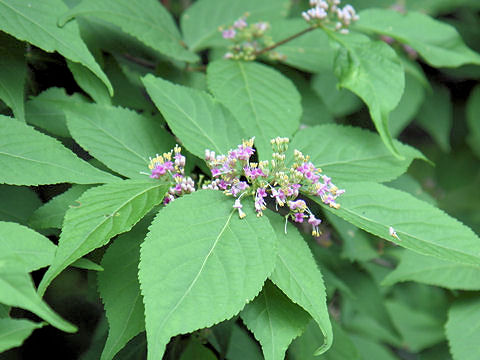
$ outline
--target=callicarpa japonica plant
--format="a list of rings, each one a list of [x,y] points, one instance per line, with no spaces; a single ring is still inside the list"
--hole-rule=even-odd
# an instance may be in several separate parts
[[[2,359],[159,360],[307,360],[311,359],[382,360],[480,360],[480,53],[480,3],[475,0],[351,0],[136,0],[0,0],[0,351]]]

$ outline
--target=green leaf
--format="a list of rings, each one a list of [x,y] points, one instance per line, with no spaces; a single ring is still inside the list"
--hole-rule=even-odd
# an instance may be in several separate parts
[[[37,96],[30,99],[26,104],[26,119],[28,123],[45,130],[54,135],[62,137],[71,137],[66,125],[65,110],[77,106],[81,107],[87,100],[81,95],[75,92],[72,96],[67,95],[65,89],[52,87],[44,91]]]
[[[39,293],[43,294],[47,287],[56,276],[69,265],[91,251],[106,244],[113,236],[127,231],[155,206],[161,202],[169,186],[156,181],[147,182],[126,181],[104,185],[87,190],[78,200],[80,206],[68,209],[66,213],[57,251],[51,266],[45,274],[39,286]]]
[[[372,340],[366,337],[352,334],[349,334],[350,339],[354,345],[360,355],[362,359],[366,360],[371,359],[394,360],[399,360],[388,348],[380,343]]]
[[[4,116],[0,116],[0,167],[2,171],[0,175],[0,183],[24,185],[53,184],[63,182],[69,182],[82,184],[111,182],[118,180],[118,178],[95,168],[79,158],[65,147],[57,140],[41,133],[29,126]]]
[[[7,306],[0,303],[0,318],[5,318],[9,317],[10,307]]]
[[[433,93],[428,94],[416,118],[418,124],[428,132],[444,152],[450,152],[450,133],[452,128],[453,118],[453,112],[449,89],[444,86],[433,86]]]
[[[311,318],[302,308],[295,304],[273,284],[267,280],[262,291],[253,301],[246,305],[240,315],[245,324],[261,344],[265,359],[270,360],[278,359],[281,360],[285,358],[285,352],[292,340],[302,334],[305,327]]]
[[[125,32],[137,38],[144,43],[162,54],[181,61],[194,62],[198,60],[197,56],[183,47],[180,34],[171,15],[158,1],[152,0],[142,0],[141,4],[134,4],[127,0],[107,0],[101,1],[89,0],[85,0],[78,5],[61,16],[59,22],[62,25],[75,17],[96,17],[118,26]]]
[[[51,264],[57,247],[47,238],[27,227],[15,223],[0,221],[0,271],[2,267],[8,267],[11,271],[30,272]]]
[[[27,70],[25,58],[25,45],[6,34],[0,32],[0,99],[4,101],[12,110],[14,115],[18,120],[25,121],[24,98],[24,88]]]
[[[270,21],[282,18],[287,15],[289,6],[289,1],[285,0],[265,0],[261,1],[253,0],[232,0],[227,2],[214,0],[199,0],[192,5],[182,14],[181,21],[181,29],[188,47],[193,51],[198,51],[211,46],[221,46],[227,43],[222,37],[218,27],[231,25],[234,21],[248,12],[248,22],[263,21]]]
[[[477,85],[472,91],[469,96],[466,108],[467,123],[469,128],[469,134],[467,140],[470,146],[476,155],[480,158],[480,85]]]
[[[44,323],[36,323],[28,320],[22,319],[18,319],[7,318],[3,319],[0,319],[0,352],[3,352],[9,349],[16,347],[21,346],[25,339],[29,337],[34,330],[43,327]]]
[[[200,342],[192,336],[189,342],[185,349],[182,353],[180,360],[216,360],[217,358],[213,352],[205,346],[203,346]]]
[[[91,260],[87,258],[80,258],[73,262],[70,266],[80,269],[95,271],[101,272],[105,270],[99,265]]]
[[[344,184],[346,191],[337,201],[342,206],[338,209],[333,209],[325,205],[317,197],[312,199],[337,215],[366,231],[418,253],[436,257],[444,260],[477,265],[480,258],[480,241],[478,237],[472,230],[446,214],[441,210],[406,193],[380,184],[364,182]],[[388,231],[392,226],[399,238],[392,237]]]
[[[223,154],[237,145],[246,137],[238,122],[229,111],[205,92],[174,84],[151,75],[143,77],[143,82],[150,96],[167,121],[173,132],[179,137],[186,148],[193,154],[203,159],[205,155],[205,149],[213,150],[218,154]]]
[[[299,131],[293,139],[289,147],[291,149],[297,149],[310,156],[310,161],[316,166],[321,168],[327,175],[332,177],[332,181],[372,181],[381,182],[391,180],[405,172],[414,158],[425,158],[418,150],[394,140],[395,146],[403,157],[403,161],[394,157],[383,145],[379,136],[372,132],[358,128],[333,124],[326,124],[317,126]]]
[[[309,248],[296,228],[291,223],[287,224],[287,234],[283,234],[284,220],[281,216],[268,211],[268,216],[272,225],[276,232],[278,243],[278,254],[275,269],[270,278],[274,284],[280,288],[287,296],[292,301],[300,306],[308,312],[316,322],[320,328],[324,337],[323,343],[316,351],[316,355],[323,353],[329,349],[332,344],[333,338],[332,330],[327,307],[325,288],[322,275],[315,261]]]
[[[0,221],[7,221],[16,222],[25,225],[32,214],[42,203],[38,196],[34,191],[27,187],[12,186],[6,185],[0,185]]]
[[[292,82],[274,69],[258,63],[237,61],[219,60],[209,64],[207,70],[207,83],[214,96],[232,112],[248,137],[256,136],[255,144],[260,154],[264,156],[271,153],[270,139],[280,136],[290,137],[298,128],[301,115],[301,97]]]
[[[91,186],[87,185],[79,185],[75,184],[69,189],[61,194],[56,196],[40,207],[33,213],[28,222],[30,226],[36,229],[41,229],[54,228],[61,229],[65,214],[69,207],[77,207],[82,205],[75,201]]]
[[[480,290],[480,265],[464,264],[442,260],[432,257],[422,255],[409,251],[404,251],[400,262],[396,269],[390,273],[382,282],[383,285],[392,285],[398,282],[407,281],[414,281],[431,285],[443,287],[450,289],[469,290]]]
[[[60,29],[57,25],[57,18],[69,10],[62,0],[53,0],[33,1],[29,2],[12,0],[0,0],[0,29],[21,40],[26,41],[48,52],[52,52],[56,51],[71,61],[79,63],[85,66],[101,79],[107,87],[111,95],[113,95],[113,89],[108,79],[94,59],[80,36],[79,28],[76,22],[72,22]]]
[[[478,296],[467,300],[459,300],[453,303],[448,314],[448,320],[445,326],[446,334],[449,344],[450,350],[454,360],[475,360],[479,358],[480,354],[480,349],[478,346],[478,340],[480,336],[480,300]]]
[[[102,104],[111,104],[111,99],[108,90],[105,85],[101,82],[99,78],[94,75],[90,70],[80,64],[67,60],[67,65],[79,87],[80,87],[96,102]]]
[[[7,305],[22,308],[31,311],[60,330],[68,332],[75,332],[77,329],[58,315],[44,302],[42,300],[35,290],[33,283],[30,277],[26,272],[22,272],[4,271],[5,269],[0,265],[0,302]]]
[[[104,305],[109,325],[109,334],[102,353],[101,360],[111,359],[135,336],[145,329],[144,310],[138,277],[138,266],[140,255],[140,245],[146,235],[146,226],[139,229],[137,225],[133,230],[117,238],[106,251],[101,263],[104,271],[98,274],[98,289]]]
[[[371,41],[367,37],[353,34],[343,35],[329,32],[330,36],[336,41],[337,52],[335,62],[335,73],[340,82],[340,86],[349,89],[360,97],[367,105],[373,122],[383,141],[387,147],[395,156],[400,157],[390,135],[388,127],[388,115],[398,105],[404,90],[404,70],[400,60],[393,49],[383,41]]]
[[[402,43],[410,46],[418,52],[424,59],[428,63],[434,67],[458,67],[465,64],[480,64],[480,55],[467,47],[454,27],[445,23],[436,20],[424,14],[418,12],[410,11],[405,15],[393,10],[370,9],[361,12],[359,21],[355,23],[355,28],[364,31],[377,33],[389,36],[397,40]]]
[[[236,324],[234,324],[233,327],[230,342],[228,347],[228,351],[225,358],[231,360],[243,360],[247,359],[252,360],[264,360],[262,353],[258,344],[248,331]]]
[[[171,336],[207,327],[231,317],[237,313],[259,293],[265,280],[274,268],[276,254],[275,235],[267,219],[256,217],[252,206],[243,206],[247,216],[243,219],[239,219],[236,210],[232,208],[233,201],[220,192],[203,190],[176,200],[160,211],[150,227],[149,232],[142,246],[139,276],[144,300],[149,359],[157,359],[161,357]]]

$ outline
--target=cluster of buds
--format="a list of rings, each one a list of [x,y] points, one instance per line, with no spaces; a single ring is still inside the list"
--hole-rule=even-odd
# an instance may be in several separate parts
[[[309,157],[304,155],[296,149],[294,153],[294,163],[290,166],[286,166],[286,152],[288,148],[289,139],[278,137],[271,140],[273,152],[271,161],[249,162],[255,151],[253,147],[254,138],[243,142],[235,149],[229,151],[227,155],[217,155],[212,151],[206,149],[205,158],[212,174],[212,181],[203,185],[204,189],[222,190],[225,194],[235,198],[233,208],[237,209],[240,218],[245,218],[245,214],[241,200],[250,196],[254,199],[254,205],[257,216],[262,216],[267,204],[268,197],[272,199],[277,210],[280,206],[289,210],[285,218],[301,224],[306,220],[312,227],[312,235],[316,236],[320,235],[318,227],[321,222],[311,211],[304,200],[299,198],[300,193],[320,197],[323,202],[336,209],[340,206],[335,200],[345,191],[337,188],[326,175],[321,175],[321,169],[317,168],[309,161]]]
[[[224,56],[224,58],[228,59],[252,61],[256,59],[258,53],[264,49],[274,44],[272,38],[266,34],[266,33],[270,26],[267,22],[260,22],[249,24],[247,22],[248,13],[247,13],[235,21],[232,26],[226,28],[220,27],[219,29],[222,33],[223,38],[231,41],[232,45],[229,46],[228,51]],[[271,50],[267,55],[272,59],[283,59],[282,55]]]
[[[339,6],[341,1],[339,0],[310,0],[310,4],[311,8],[309,10],[302,12],[302,16],[311,26],[318,27],[325,27],[327,26],[343,34],[347,34],[349,32],[348,28],[352,22],[356,21],[360,18],[356,13],[355,9],[350,5],[343,6],[343,8]]]
[[[177,144],[173,150],[162,155],[156,154],[155,158],[150,158],[149,168],[151,173],[142,173],[150,176],[150,178],[163,180],[167,182],[172,182],[176,185],[170,187],[163,201],[165,205],[182,195],[191,193],[195,191],[195,185],[193,180],[189,176],[185,176],[184,168],[186,159],[181,153],[181,149]]]

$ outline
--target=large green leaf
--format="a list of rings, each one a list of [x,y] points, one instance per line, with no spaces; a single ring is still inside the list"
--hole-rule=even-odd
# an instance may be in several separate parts
[[[24,272],[16,272],[9,268],[6,269],[0,264],[0,303],[15,307],[23,308],[32,312],[59,329],[68,332],[75,332],[76,328],[58,315],[44,302],[42,300],[35,290],[34,285],[28,273]]]
[[[359,21],[355,23],[355,28],[364,31],[377,33],[386,35],[396,39],[400,42],[408,45],[415,49],[429,64],[435,67],[457,67],[467,63],[480,64],[480,55],[467,47],[462,40],[456,29],[452,26],[434,19],[422,13],[410,11],[405,15],[393,10],[370,9],[361,12]]]
[[[182,142],[189,151],[200,158],[204,158],[206,149],[214,150],[217,154],[222,154],[233,148],[245,138],[243,130],[228,109],[216,101],[206,92],[174,84],[162,79],[148,75],[142,79],[147,91],[175,134],[179,137]]]
[[[27,227],[14,223],[0,221],[0,265],[9,269],[28,272],[47,266],[51,263],[55,253],[56,247],[49,239]]]
[[[144,310],[138,277],[138,266],[140,254],[140,245],[146,235],[146,225],[138,229],[138,224],[134,229],[116,239],[106,251],[101,263],[104,271],[98,274],[98,289],[104,305],[106,314],[109,324],[109,334],[101,356],[101,360],[112,359],[127,343],[131,339],[145,329]]]
[[[326,302],[326,296],[325,287],[321,273],[315,261],[309,248],[296,228],[292,224],[287,224],[287,235],[282,231],[284,228],[284,219],[277,214],[270,212],[268,214],[270,221],[276,232],[278,243],[278,254],[275,269],[270,278],[274,284],[278,286],[287,296],[292,301],[300,306],[308,312],[316,322],[320,328],[324,337],[323,344],[316,351],[317,355],[322,353],[328,350],[332,344],[333,339],[333,335]]]
[[[67,65],[79,87],[83,89],[95,102],[102,104],[111,104],[111,99],[108,90],[98,77],[97,77],[89,70],[80,64],[67,60]]]
[[[480,348],[478,345],[478,340],[480,336],[480,300],[478,296],[467,300],[459,300],[453,303],[449,311],[448,320],[445,326],[446,333],[449,344],[450,350],[454,360],[477,360],[480,356]]]
[[[350,339],[353,343],[358,352],[363,360],[373,359],[390,360],[398,360],[398,358],[384,345],[369,338],[357,335],[350,334]]]
[[[418,253],[460,263],[478,265],[480,258],[480,239],[472,230],[448,215],[441,210],[406,193],[380,184],[365,182],[344,184],[346,191],[337,201],[342,206],[338,209],[333,209],[323,204],[319,198],[311,198],[342,218],[371,233]],[[391,226],[396,233],[397,237],[391,236],[389,230]]]
[[[295,304],[273,284],[267,280],[262,291],[253,301],[246,305],[240,315],[245,324],[253,333],[262,346],[263,353],[266,360],[272,360],[276,359],[281,360],[285,358],[285,353],[291,341],[300,335],[311,318],[302,308]]]
[[[214,96],[232,112],[248,137],[256,136],[255,144],[262,157],[271,153],[270,139],[280,136],[290,137],[298,128],[302,110],[301,105],[301,97],[292,82],[277,71],[259,63],[224,60],[219,60],[209,64],[207,71],[207,81],[209,89],[213,92]]]
[[[334,40],[334,45],[337,50],[335,61],[335,73],[339,79],[341,87],[347,88],[362,98],[368,107],[374,124],[387,148],[396,156],[400,156],[391,138],[388,127],[388,115],[398,105],[404,90],[404,74],[403,65],[393,49],[383,41],[371,41],[368,37],[352,34],[344,35],[328,32]]]
[[[25,45],[6,34],[0,32],[0,100],[4,101],[12,110],[15,116],[18,120],[25,121],[24,98],[24,87],[27,69],[25,58]]]
[[[25,339],[29,337],[32,332],[36,329],[40,328],[45,324],[41,323],[36,323],[28,320],[22,319],[18,319],[6,318],[4,319],[0,319],[0,352],[3,352],[11,348],[21,346]]]
[[[404,251],[401,258],[401,261],[395,270],[387,275],[381,284],[388,285],[392,285],[398,282],[407,281],[414,281],[431,285],[439,286],[451,289],[468,290],[480,290],[480,265],[466,264],[461,264],[443,260],[433,257],[421,255],[410,251]]]
[[[176,59],[190,62],[194,62],[198,60],[197,56],[183,47],[180,34],[171,15],[157,0],[142,0],[141,3],[133,3],[128,0],[105,0],[101,1],[91,0],[85,0],[62,16],[60,20],[61,25],[73,18],[82,16],[87,17],[93,16],[119,26],[123,31],[137,38],[144,43],[162,54]]]
[[[51,266],[45,274],[39,286],[39,293],[43,294],[47,287],[56,276],[69,265],[91,251],[106,244],[115,235],[127,231],[155,206],[161,202],[168,186],[157,181],[143,182],[133,180],[100,186],[86,191],[78,200],[79,206],[68,209],[66,213],[57,251]]]
[[[181,28],[189,48],[194,51],[198,51],[210,46],[225,45],[226,41],[222,37],[218,27],[231,25],[237,19],[247,13],[249,14],[247,22],[264,21],[268,21],[281,18],[287,16],[289,5],[289,1],[285,0],[233,0],[227,1],[207,0],[201,0],[196,2],[183,13],[181,19]]]
[[[21,40],[26,41],[48,52],[52,52],[57,51],[66,58],[72,61],[80,63],[89,69],[102,80],[109,90],[110,94],[113,95],[113,89],[108,79],[94,59],[80,36],[79,28],[76,22],[72,22],[61,28],[57,26],[57,20],[59,16],[69,10],[62,0],[23,1],[9,0],[0,0],[0,29]]]
[[[149,157],[159,153],[167,152],[174,147],[174,141],[171,135],[165,131],[158,121],[125,108],[94,104],[86,104],[82,107],[75,108],[75,112],[66,111],[67,124],[73,138],[94,157],[102,162],[111,169],[130,178],[146,178],[141,172],[148,171]]]
[[[236,209],[232,209],[233,201],[220,192],[205,190],[178,199],[161,210],[151,225],[149,233],[142,245],[139,277],[144,298],[149,359],[160,359],[171,336],[189,332],[212,325],[229,318],[237,313],[259,293],[266,278],[272,271],[275,264],[276,252],[275,235],[267,219],[256,217],[252,206],[245,201],[244,209],[247,216],[243,219],[239,219]]]
[[[327,175],[332,177],[333,181],[372,181],[381,182],[391,180],[399,176],[406,171],[411,162],[415,158],[425,158],[418,150],[394,140],[395,146],[403,156],[403,160],[395,158],[383,145],[379,136],[372,132],[358,128],[332,124],[325,124],[302,130],[297,133],[290,144],[290,149],[297,149],[310,156],[310,161],[316,166],[321,168]]]
[[[24,187],[4,185],[0,185],[0,221],[7,221],[16,222],[25,225],[32,214],[42,203],[40,199],[36,193],[28,187]]]
[[[63,182],[68,182],[85,184],[94,183],[102,183],[116,181],[118,178],[95,168],[79,158],[65,147],[57,140],[41,133],[29,126],[4,116],[0,116],[0,166],[2,170],[0,174],[0,183],[24,185],[53,184]]]
[[[469,128],[469,134],[467,140],[470,146],[477,156],[480,157],[480,85],[477,85],[472,91],[469,96],[466,108],[467,121]]]

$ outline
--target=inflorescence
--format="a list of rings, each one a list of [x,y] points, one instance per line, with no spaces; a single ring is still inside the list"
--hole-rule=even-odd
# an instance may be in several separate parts
[[[205,150],[205,158],[211,171],[213,180],[209,183],[202,185],[204,189],[222,190],[225,194],[236,198],[232,208],[238,209],[240,219],[246,216],[242,208],[242,200],[249,196],[253,197],[255,210],[258,216],[262,216],[267,204],[265,200],[269,197],[273,199],[276,207],[285,207],[289,210],[285,220],[289,218],[298,223],[303,223],[305,219],[312,227],[312,235],[316,236],[320,235],[318,227],[321,222],[310,210],[304,200],[298,198],[301,192],[307,195],[319,196],[323,202],[331,207],[338,209],[340,205],[335,201],[344,191],[337,188],[326,175],[321,175],[321,169],[317,168],[309,161],[309,157],[304,155],[298,150],[294,150],[294,164],[288,168],[285,161],[289,139],[277,137],[271,141],[273,152],[271,161],[249,162],[255,151],[253,147],[254,138],[244,142],[235,149],[229,151],[227,155],[216,155],[213,151]]]
[[[351,23],[360,19],[355,10],[351,5],[347,5],[342,8],[339,6],[341,2],[340,0],[310,0],[310,6],[313,7],[306,11],[302,12],[302,17],[311,25],[315,27],[328,27],[343,34],[345,34],[349,32],[348,28]]]

